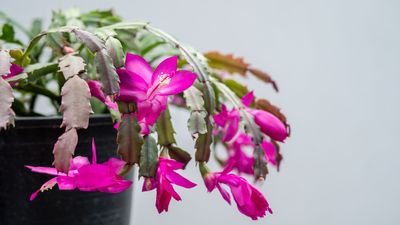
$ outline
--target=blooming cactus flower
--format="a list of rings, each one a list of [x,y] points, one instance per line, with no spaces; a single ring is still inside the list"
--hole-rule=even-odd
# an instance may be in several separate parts
[[[96,147],[93,139],[92,144],[92,163],[91,165],[87,157],[78,156],[73,158],[71,161],[70,168],[68,174],[60,173],[53,167],[43,167],[25,166],[33,172],[47,174],[56,176],[43,184],[40,189],[35,192],[31,195],[30,200],[34,200],[40,191],[42,192],[51,188],[57,184],[60,190],[73,190],[77,188],[82,191],[95,191],[111,193],[116,193],[121,192],[127,189],[131,186],[132,182],[124,179],[117,174],[124,166],[126,162],[115,158],[111,158],[104,163],[98,164],[96,158]]]
[[[167,96],[178,94],[192,86],[197,76],[192,72],[185,70],[177,70],[177,66],[178,56],[173,56],[166,59],[160,63],[154,71],[146,60],[140,56],[128,53],[126,56],[125,67],[126,68],[117,70],[120,80],[120,92],[117,100],[125,102],[136,102],[138,109],[137,115],[139,121],[144,121],[147,125],[152,126],[155,122],[162,111],[166,110],[167,100]]]
[[[146,179],[143,185],[142,191],[149,191],[157,188],[156,207],[159,213],[164,211],[168,212],[168,208],[171,198],[173,198],[178,201],[182,200],[177,192],[173,188],[172,184],[187,188],[192,188],[197,185],[193,183],[177,173],[174,170],[182,169],[185,165],[172,159],[168,159],[164,157],[160,157],[159,159],[157,171],[156,178],[146,178]]]
[[[239,128],[240,116],[239,111],[235,108],[234,108],[230,111],[228,111],[226,106],[223,104],[221,108],[221,112],[213,116],[214,121],[217,126],[220,127],[220,131],[223,135],[222,140],[224,142],[228,142],[233,139],[233,138],[236,134],[237,133]]]
[[[90,89],[90,92],[92,96],[98,99],[105,104],[108,108],[113,110],[117,110],[118,108],[117,104],[110,99],[110,97],[105,95],[101,88],[101,83],[95,80],[88,80],[87,82]]]
[[[262,110],[256,110],[248,108],[247,107],[247,111],[252,115],[253,115],[255,123],[260,127],[261,131],[273,139],[277,141],[279,141],[283,142],[286,138],[288,134],[286,127],[277,117],[270,113],[266,111]],[[253,92],[249,92],[242,98],[242,102],[244,105],[248,107],[250,105],[254,98]]]
[[[227,165],[228,165],[232,164],[234,168],[236,168],[237,169],[239,173],[253,174],[254,172],[253,168],[254,160],[253,153],[254,145],[252,140],[251,137],[243,133],[240,133],[233,143],[229,145],[228,146],[228,152],[229,156],[227,161]],[[245,148],[249,148],[251,150],[250,152],[246,152]]]
[[[208,191],[211,192],[216,188],[218,189],[221,195],[228,204],[231,204],[231,196],[226,189],[222,186],[223,184],[228,186],[235,201],[238,209],[241,213],[255,220],[256,220],[265,216],[267,212],[272,214],[272,210],[269,206],[269,204],[261,192],[258,190],[246,180],[242,177],[230,173],[233,168],[233,164],[231,163],[221,172],[217,172],[211,173],[206,169],[204,164],[200,165],[202,172],[204,181]]]
[[[255,147],[251,137],[241,132],[237,137],[232,143],[228,145],[228,151],[229,155],[228,157],[227,164],[237,169],[239,173],[253,174],[254,172],[253,168],[254,162],[253,152]],[[261,146],[264,151],[265,159],[271,164],[276,167],[278,163],[278,152],[275,146],[270,141],[264,140],[261,144]]]

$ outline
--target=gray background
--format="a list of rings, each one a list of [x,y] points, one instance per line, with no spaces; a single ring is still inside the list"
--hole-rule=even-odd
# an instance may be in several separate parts
[[[281,92],[277,94],[268,86],[249,78],[249,86],[257,90],[256,94],[270,99],[284,109],[293,127],[293,135],[283,147],[284,160],[281,172],[272,172],[262,187],[275,213],[252,224],[268,224],[327,225],[331,224],[352,225],[400,224],[399,206],[400,196],[399,125],[400,73],[400,2],[395,0],[307,0],[219,1],[215,0],[187,1],[172,0],[164,1],[115,1],[41,0],[30,1],[12,0],[1,0],[0,8],[25,24],[34,17],[50,18],[52,9],[76,6],[85,11],[96,8],[114,8],[127,20],[146,20],[204,51],[217,49],[243,56],[254,65],[270,72],[278,82]],[[251,220],[237,212],[235,206],[228,206],[217,193],[207,194],[193,163],[185,173],[200,185],[194,190],[179,189],[183,202],[172,202],[168,213],[157,215],[154,205],[156,193],[140,193],[138,187],[134,199],[134,224],[209,224],[250,224]],[[179,133],[186,133],[185,123],[187,116],[179,111],[173,115],[176,119]],[[189,136],[179,135],[179,144],[191,150],[193,145]]]

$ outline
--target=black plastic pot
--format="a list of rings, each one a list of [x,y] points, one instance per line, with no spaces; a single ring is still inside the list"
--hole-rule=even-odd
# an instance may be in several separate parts
[[[53,158],[52,153],[53,146],[58,137],[64,131],[58,126],[62,123],[60,117],[52,118],[20,118],[16,120],[16,127],[0,133],[0,225],[105,225],[128,225],[130,220],[132,188],[118,194],[113,194],[94,192],[66,191],[59,191],[56,186],[51,190],[40,193],[34,201],[29,201],[30,195],[52,176],[30,172],[24,165],[41,166],[51,166]],[[90,127],[86,130],[78,130],[79,140],[75,155],[89,156],[91,161],[91,138],[95,138],[97,149],[97,161],[102,162],[111,156],[115,156],[116,146],[116,132],[113,127],[110,117],[106,116],[95,116],[90,118]]]

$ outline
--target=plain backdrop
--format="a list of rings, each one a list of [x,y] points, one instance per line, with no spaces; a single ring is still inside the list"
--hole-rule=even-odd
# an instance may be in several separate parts
[[[199,184],[194,190],[178,189],[184,201],[171,203],[169,212],[158,215],[155,206],[155,192],[140,193],[141,181],[137,181],[136,192],[134,197],[133,224],[138,225],[162,224],[167,225],[185,224],[198,225],[230,224],[241,225],[248,224],[295,225],[374,225],[378,224],[393,225],[400,224],[400,159],[399,145],[400,105],[400,1],[396,0],[237,0],[222,1],[214,0],[188,1],[170,0],[166,1],[104,0],[88,1],[70,0],[66,1],[56,0],[1,0],[0,9],[26,24],[34,17],[50,18],[52,9],[62,9],[75,6],[85,10],[113,8],[127,20],[146,20],[203,51],[216,49],[244,57],[256,67],[262,68],[274,76],[280,87],[280,94],[274,93],[270,86],[253,79],[248,80],[250,88],[255,89],[258,96],[266,97],[281,107],[288,117],[293,129],[292,137],[283,146],[284,161],[280,172],[272,171],[262,188],[275,214],[255,222],[238,213],[235,205],[228,206],[217,193],[207,194],[197,171],[193,162],[184,174]],[[178,144],[192,151],[193,145],[185,127],[187,115],[181,112],[174,112],[178,134]]]

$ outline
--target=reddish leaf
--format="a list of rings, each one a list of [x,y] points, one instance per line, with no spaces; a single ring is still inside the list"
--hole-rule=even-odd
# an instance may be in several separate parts
[[[61,92],[62,100],[60,111],[63,112],[63,122],[61,127],[66,127],[67,130],[71,128],[82,128],[87,129],[89,121],[89,116],[92,111],[90,101],[91,96],[89,87],[86,81],[77,76],[73,76],[73,77],[67,80],[63,87]]]
[[[76,129],[72,128],[73,129],[68,130],[58,138],[57,142],[55,144],[53,149],[54,159],[53,165],[55,166],[57,170],[64,173],[68,173],[70,165],[70,162],[74,153],[78,141],[78,137]]]
[[[249,63],[245,62],[243,58],[236,57],[231,54],[223,54],[219,52],[215,51],[211,51],[204,54],[204,56],[208,59],[208,63],[210,67],[221,70],[226,71],[230,73],[235,73],[239,74],[243,76],[247,76],[247,73],[250,73],[259,79],[267,83],[270,83],[277,92],[278,88],[276,83],[269,74],[265,72],[255,68],[251,67]]]

